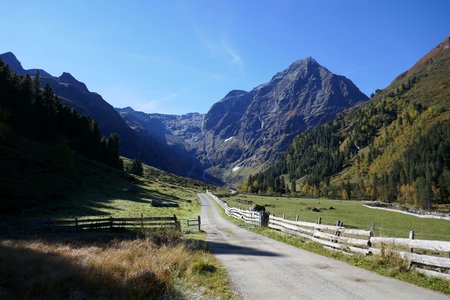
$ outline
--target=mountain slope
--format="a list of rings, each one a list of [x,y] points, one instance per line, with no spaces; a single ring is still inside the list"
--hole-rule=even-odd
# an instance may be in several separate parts
[[[220,101],[213,105],[206,115],[192,114],[177,116],[154,114],[146,114],[132,110],[131,108],[117,109],[131,128],[142,129],[153,134],[160,132],[159,138],[185,149],[195,157],[204,169],[205,173],[221,179],[230,184],[237,183],[248,173],[263,168],[280,157],[298,133],[305,131],[331,119],[344,110],[368,99],[351,81],[342,76],[335,75],[320,65],[311,57],[293,63],[289,68],[275,75],[270,82],[260,85],[249,92],[236,90],[230,92]]]
[[[75,111],[63,105],[48,86],[43,89],[39,89],[39,83],[35,77],[33,81],[28,74],[24,76],[18,76],[10,71],[4,63],[0,61],[0,196],[0,206],[2,213],[16,212],[26,207],[31,207],[43,203],[63,200],[68,190],[74,191],[78,188],[77,180],[80,180],[81,166],[85,167],[83,171],[90,170],[86,165],[102,165],[97,162],[105,164],[102,168],[107,169],[106,165],[118,169],[123,169],[122,161],[119,157],[119,140],[117,135],[112,135],[108,138],[102,137],[96,123],[87,117],[78,115]]]
[[[241,190],[262,193],[297,193],[316,196],[322,195],[332,197],[381,199],[388,202],[397,200],[405,204],[429,208],[432,203],[449,202],[450,188],[450,79],[448,75],[450,68],[450,37],[448,37],[410,69],[399,76],[385,89],[376,93],[370,101],[337,117],[336,119],[297,137],[282,160],[265,172],[251,177],[241,186]]]
[[[132,130],[110,104],[105,101],[99,94],[89,91],[86,85],[76,79],[69,73],[64,72],[61,76],[57,77],[53,76],[41,69],[35,69],[25,70],[11,51],[0,55],[0,59],[19,75],[26,75],[35,76],[38,70],[39,73],[41,88],[48,84],[55,92],[59,97],[62,103],[72,107],[79,113],[83,115],[87,115],[94,119],[99,125],[102,134],[109,135],[112,133],[117,133],[121,141],[121,153],[125,156],[139,159],[153,166],[185,176],[196,162],[182,149],[169,147],[165,141],[154,138],[149,132],[137,131]]]

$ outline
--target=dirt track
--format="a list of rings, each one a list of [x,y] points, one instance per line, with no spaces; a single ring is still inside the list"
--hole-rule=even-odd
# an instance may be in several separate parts
[[[202,207],[202,228],[207,234],[207,239],[213,252],[227,269],[235,289],[245,299],[384,299],[409,299],[450,299],[448,296],[412,285],[395,279],[384,277],[368,271],[325,257],[281,243],[239,227],[227,221],[218,214],[217,209],[212,200],[205,194],[198,194]]]

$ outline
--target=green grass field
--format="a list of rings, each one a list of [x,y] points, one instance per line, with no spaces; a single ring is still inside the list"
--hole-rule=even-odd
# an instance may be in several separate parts
[[[375,224],[375,236],[408,237],[409,231],[414,230],[416,239],[445,240],[450,240],[450,221],[434,219],[424,219],[393,212],[367,208],[359,201],[351,201],[320,199],[273,197],[250,195],[237,195],[231,197],[221,198],[231,206],[247,209],[250,205],[242,202],[247,201],[252,201],[256,204],[265,205],[270,205],[265,209],[278,217],[284,214],[286,219],[295,220],[297,213],[301,221],[315,222],[319,216],[322,218],[322,224],[335,224],[338,219],[344,222],[344,226],[352,228],[369,229],[371,224]],[[314,212],[310,210],[315,207],[321,212]]]
[[[138,217],[142,214],[149,217],[160,216],[171,216],[176,215],[179,219],[194,218],[200,213],[200,206],[196,194],[212,187],[201,182],[176,176],[170,173],[144,165],[144,176],[141,177],[127,174],[100,164],[91,163],[79,164],[79,184],[74,191],[68,193],[63,200],[50,200],[38,207],[23,212],[21,218],[34,220],[61,219],[104,217]],[[177,203],[180,207],[154,207],[150,204],[152,199],[157,199]],[[124,158],[125,166],[131,162]]]

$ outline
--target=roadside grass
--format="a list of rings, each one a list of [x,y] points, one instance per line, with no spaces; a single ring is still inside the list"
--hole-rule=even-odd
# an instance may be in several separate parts
[[[138,237],[132,234],[71,233],[67,235],[23,236],[15,238],[0,238],[0,299],[182,299],[235,299],[226,272],[214,256],[198,245],[181,240],[181,233],[160,231]]]
[[[320,216],[323,224],[327,224],[334,225],[338,219],[343,222],[345,227],[369,230],[371,224],[375,224],[375,236],[398,237],[403,237],[407,238],[410,230],[414,230],[416,239],[441,240],[450,241],[450,221],[446,220],[432,219],[425,219],[398,213],[368,208],[363,206],[361,202],[357,201],[332,200],[328,199],[319,199],[276,197],[263,196],[239,194],[239,195],[227,197],[222,197],[222,200],[227,202],[230,206],[249,209],[249,204],[242,203],[245,201],[252,201],[256,204],[262,205],[266,205],[266,210],[272,214],[279,216],[284,214],[286,219],[295,220],[297,213],[301,221],[315,222]],[[313,207],[321,212],[312,212]]]
[[[329,250],[325,249],[318,243],[300,237],[296,237],[267,228],[263,228],[250,224],[244,222],[226,215],[223,209],[212,199],[220,215],[229,221],[237,225],[248,229],[254,232],[270,238],[293,246],[302,249],[321,255],[349,263],[351,265],[365,269],[379,274],[385,276],[394,278],[423,287],[450,295],[450,282],[434,277],[427,277],[416,271],[408,269],[408,262],[400,258],[393,252],[386,250],[383,255],[377,256],[365,256],[361,254],[347,255]],[[230,198],[222,198],[222,200],[227,200]],[[229,206],[232,203],[228,202]],[[241,195],[236,197],[242,197]]]

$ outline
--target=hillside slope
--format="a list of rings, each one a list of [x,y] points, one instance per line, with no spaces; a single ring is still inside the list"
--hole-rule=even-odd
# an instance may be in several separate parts
[[[138,196],[149,197],[166,197],[185,201],[186,197],[175,198],[159,190],[159,186],[172,187],[178,194],[188,189],[191,199],[196,199],[196,192],[191,190],[205,187],[201,182],[183,178],[149,167],[144,168],[147,179],[142,185],[147,189],[153,185],[157,188],[147,191],[134,190],[132,194],[126,190],[136,182],[136,178],[123,172],[123,159],[129,164],[127,159],[119,157],[119,138],[114,134],[109,137],[102,137],[95,121],[85,116],[81,116],[72,109],[62,104],[48,85],[42,90],[36,76],[33,80],[29,75],[18,75],[13,72],[0,59],[0,214],[15,215],[27,211],[52,212],[56,207],[69,207],[73,210],[81,211],[84,207],[84,214],[96,214],[106,207],[104,201],[119,198],[139,200]]]
[[[34,77],[39,72],[40,86],[44,87],[48,84],[59,97],[62,103],[75,109],[79,114],[89,116],[97,122],[103,135],[108,135],[115,133],[119,135],[121,142],[120,148],[122,155],[129,157],[136,158],[150,165],[181,175],[185,175],[196,166],[195,160],[182,148],[169,146],[166,141],[155,138],[150,132],[146,131],[132,130],[110,104],[103,99],[102,96],[94,92],[89,91],[86,85],[75,78],[69,73],[65,72],[59,77],[53,76],[47,72],[41,69],[35,69],[25,70],[13,53],[9,52],[0,55],[0,59],[11,68],[10,69],[20,75],[27,75]],[[192,177],[198,177],[196,173],[192,172]]]
[[[339,116],[335,119],[315,129],[300,135],[293,142],[284,158],[267,171],[248,178],[241,187],[242,191],[262,193],[285,193],[358,199],[380,199],[387,202],[398,201],[406,205],[430,208],[432,203],[450,203],[450,195],[450,37],[448,37],[410,69],[399,76],[385,89],[376,93],[368,102]]]

